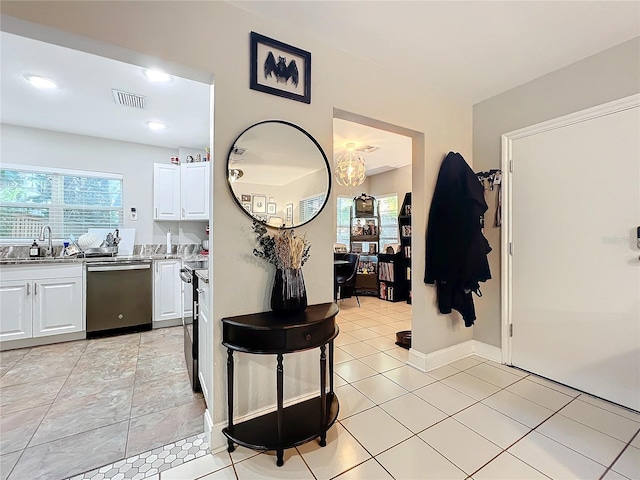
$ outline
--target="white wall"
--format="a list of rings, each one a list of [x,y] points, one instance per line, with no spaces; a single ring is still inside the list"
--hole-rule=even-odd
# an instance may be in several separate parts
[[[477,104],[473,108],[473,147],[475,171],[484,171],[494,168],[500,168],[501,156],[501,135],[505,133],[640,92],[640,38],[635,38]],[[485,234],[493,250],[489,256],[492,279],[481,286],[483,298],[475,298],[477,320],[474,327],[474,339],[496,346],[501,345],[500,294],[500,228],[494,228],[492,221],[496,203],[495,193],[487,192],[488,211]]]
[[[173,243],[198,243],[206,237],[203,222],[153,222],[153,163],[168,163],[171,156],[179,153],[174,149],[166,148],[80,135],[2,124],[0,132],[0,157],[3,163],[11,163],[123,174],[124,228],[136,228],[136,243],[141,244],[154,243],[164,244],[166,240],[166,231],[170,228],[174,234]],[[129,209],[133,206],[137,207],[138,221],[129,221]]]
[[[398,209],[402,204],[405,194],[411,191],[412,182],[411,165],[409,165],[369,177],[369,185],[370,195],[377,196],[396,193],[398,196]]]
[[[220,318],[269,309],[270,290],[274,273],[272,268],[252,255],[255,242],[248,218],[238,209],[226,186],[225,164],[229,147],[240,132],[259,120],[277,118],[296,123],[313,135],[331,159],[334,107],[413,130],[418,140],[413,142],[412,193],[415,232],[425,232],[427,214],[438,170],[443,157],[450,150],[460,151],[468,160],[471,156],[471,105],[437,95],[421,82],[398,81],[394,72],[326,45],[293,25],[283,25],[249,13],[223,2],[120,2],[115,9],[113,2],[15,2],[3,4],[3,13],[46,25],[214,74],[215,84],[213,203],[212,268],[214,345],[220,345],[221,337]],[[251,30],[312,52],[312,98],[310,106],[249,89],[249,37]],[[433,287],[416,282],[414,286],[413,346],[417,351],[425,354],[471,339],[471,332],[455,319],[437,316]],[[335,203],[332,196],[327,208],[305,230],[313,246],[311,258],[304,269],[309,303],[329,302],[333,296],[332,246],[334,242]],[[275,402],[275,363],[273,358],[241,355],[236,373],[243,383],[236,382],[239,414]],[[317,390],[318,351],[285,358],[285,387],[288,395]],[[216,422],[226,419],[226,351],[220,346],[214,352],[214,394],[209,400]],[[424,235],[415,234],[414,262],[417,279],[424,266]],[[82,48],[95,48],[92,42],[78,42]],[[62,38],[53,31],[50,38]],[[346,76],[335,72],[350,72]]]

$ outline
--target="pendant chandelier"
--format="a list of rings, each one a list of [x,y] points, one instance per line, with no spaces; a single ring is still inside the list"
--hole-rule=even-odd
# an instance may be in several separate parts
[[[355,143],[348,143],[346,146],[347,150],[338,156],[335,162],[335,175],[337,183],[343,186],[350,188],[356,187],[360,185],[366,180],[365,158],[355,151]]]

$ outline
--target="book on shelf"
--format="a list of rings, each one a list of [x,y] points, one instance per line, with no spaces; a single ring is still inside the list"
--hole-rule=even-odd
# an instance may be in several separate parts
[[[362,253],[362,245],[358,243],[353,243],[352,246],[351,251],[354,253]]]
[[[394,263],[380,262],[378,267],[379,271],[379,280],[389,281],[394,282]]]
[[[410,204],[406,204],[404,210],[404,215],[408,215],[407,216],[411,215],[411,206]]]
[[[405,246],[404,249],[404,254],[405,258],[411,258],[411,246]]]
[[[376,262],[360,260],[358,266],[357,273],[360,274],[375,274],[376,272]]]
[[[411,267],[407,267],[406,270],[406,279],[407,281],[411,280]]]
[[[377,243],[369,243],[369,252],[370,254],[374,254],[377,253]]]
[[[401,228],[401,233],[402,237],[411,237],[411,226],[409,225],[402,225]]]

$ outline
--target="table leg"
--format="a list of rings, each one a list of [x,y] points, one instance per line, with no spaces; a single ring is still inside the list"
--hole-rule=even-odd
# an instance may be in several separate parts
[[[320,359],[320,385],[321,393],[320,391],[321,411],[321,426],[322,432],[320,438],[320,446],[322,447],[326,446],[326,436],[327,414],[326,378],[326,345],[322,345],[320,348],[321,352]]]
[[[233,350],[230,348],[228,348],[227,368],[228,392],[228,431],[231,435],[233,432],[233,407],[234,401],[233,394],[234,372],[234,367]],[[235,447],[232,440],[228,439],[228,452],[231,452],[235,450]]]
[[[283,441],[283,354],[277,354],[277,429],[278,445],[282,447]],[[279,448],[277,451],[277,460],[276,464],[280,467],[284,464],[283,456],[284,452],[284,448]]]
[[[332,395],[334,392],[334,380],[333,376],[334,364],[334,340],[329,341],[329,378],[330,386],[329,391]]]

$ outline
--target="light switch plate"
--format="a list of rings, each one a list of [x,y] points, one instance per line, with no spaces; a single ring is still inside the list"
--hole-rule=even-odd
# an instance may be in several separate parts
[[[130,208],[130,212],[129,219],[132,221],[137,221],[138,217],[137,216],[137,209],[136,207],[132,207]]]

